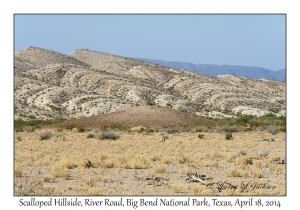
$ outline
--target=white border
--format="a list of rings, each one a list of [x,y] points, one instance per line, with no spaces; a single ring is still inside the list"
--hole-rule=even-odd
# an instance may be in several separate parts
[[[287,197],[274,197],[274,200],[280,200],[283,206],[279,209],[288,209],[288,207],[299,207],[298,198],[299,182],[296,178],[299,173],[296,160],[299,153],[297,148],[299,140],[296,132],[299,126],[297,119],[299,104],[297,97],[298,87],[299,63],[300,61],[298,52],[300,48],[299,43],[299,21],[300,19],[297,1],[262,0],[241,1],[243,0],[227,0],[193,1],[189,0],[183,1],[172,1],[164,2],[156,0],[149,1],[131,0],[124,1],[120,0],[100,1],[61,1],[56,0],[48,1],[39,1],[35,0],[23,1],[19,0],[11,1],[6,0],[0,5],[1,43],[0,57],[2,62],[1,69],[1,77],[0,87],[2,99],[1,108],[1,114],[2,118],[1,122],[3,135],[1,135],[1,184],[0,204],[2,209],[13,209],[18,208],[18,203],[19,197],[13,197],[13,127],[13,44],[13,14],[16,13],[152,13],[150,14],[159,13],[227,13],[287,13],[287,62],[287,116],[288,122],[287,135],[288,155],[287,160],[288,164]],[[221,200],[231,200],[233,201],[237,198],[222,197]],[[270,197],[262,197],[262,199],[273,199]],[[247,199],[247,197],[241,197],[241,199]],[[236,209],[227,207],[226,209]]]

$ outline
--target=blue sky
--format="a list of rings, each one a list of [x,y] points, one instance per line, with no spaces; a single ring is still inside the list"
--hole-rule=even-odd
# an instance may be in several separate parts
[[[170,15],[22,15],[15,14],[14,19],[14,44],[16,52],[28,46],[40,47],[68,54],[80,48],[89,49],[128,57],[145,58],[169,61],[178,61],[202,64],[256,66],[273,70],[277,70],[285,68],[286,39],[285,34],[285,15]]]

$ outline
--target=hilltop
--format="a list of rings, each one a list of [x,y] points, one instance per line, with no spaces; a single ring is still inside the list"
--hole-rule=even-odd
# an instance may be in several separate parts
[[[134,107],[147,105],[151,107],[165,107],[183,112],[204,116],[221,118],[226,117],[233,117],[240,114],[250,114],[258,116],[271,112],[278,114],[285,114],[286,104],[286,82],[262,79],[254,79],[225,75],[215,77],[160,65],[125,57],[89,50],[79,49],[67,55],[44,49],[33,47],[29,47],[15,53],[14,91],[15,111],[15,118],[29,119],[34,117],[38,119],[58,118],[75,119],[94,116],[116,112],[120,110],[129,110]]]

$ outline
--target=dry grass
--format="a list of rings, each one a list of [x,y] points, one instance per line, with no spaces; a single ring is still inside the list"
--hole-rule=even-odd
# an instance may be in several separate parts
[[[161,142],[161,133],[155,133],[146,134],[135,132],[115,132],[121,137],[114,141],[102,141],[96,138],[86,139],[86,133],[74,132],[70,130],[58,131],[52,128],[52,138],[45,141],[40,141],[38,130],[30,133],[24,132],[17,133],[23,141],[15,140],[15,163],[14,174],[17,185],[23,187],[20,191],[18,187],[15,188],[16,195],[147,195],[231,195],[231,192],[224,190],[219,194],[214,186],[207,186],[196,183],[186,183],[185,178],[186,173],[198,172],[208,177],[212,177],[214,181],[225,180],[232,184],[239,185],[244,181],[258,180],[262,182],[269,180],[278,187],[274,190],[242,191],[235,190],[234,195],[285,195],[285,164],[276,164],[277,157],[286,157],[285,150],[285,141],[266,142],[253,140],[258,135],[272,135],[264,132],[236,132],[234,141],[226,141],[223,133],[205,133],[205,140],[201,141],[192,133],[171,134],[166,142]],[[155,176],[164,178],[168,184],[148,184],[144,177]],[[268,157],[259,157],[257,148],[263,151],[269,151]],[[33,190],[25,189],[25,182],[30,186],[38,186]],[[41,175],[30,175],[32,171],[39,169]],[[91,162],[91,166],[87,167],[86,163],[87,159]],[[59,137],[57,135],[65,136],[65,140]],[[278,133],[274,137],[279,136],[284,134]]]
[[[69,179],[70,175],[68,167],[67,169],[63,164],[55,164],[57,165],[53,166],[52,173],[54,177],[60,178]]]
[[[237,169],[234,169],[227,171],[227,176],[230,177],[242,177],[242,173],[238,170]]]
[[[21,168],[19,164],[15,164],[14,171],[14,176],[17,177],[23,177],[25,173]]]
[[[181,192],[182,191],[184,187],[183,184],[173,184],[169,187],[171,187],[173,193],[177,193],[176,194]]]
[[[165,165],[157,165],[159,166],[155,166],[152,171],[151,175],[164,174],[168,173],[169,170],[167,166]]]
[[[249,157],[245,156],[241,156],[237,158],[236,159],[236,164],[239,165],[251,165],[252,163],[252,161]]]

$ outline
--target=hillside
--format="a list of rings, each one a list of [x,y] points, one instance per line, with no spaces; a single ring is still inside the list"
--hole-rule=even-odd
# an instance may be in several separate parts
[[[126,108],[143,105],[167,107],[176,110],[193,113],[200,116],[219,117],[230,117],[240,114],[247,114],[260,115],[270,112],[285,114],[286,104],[286,86],[284,82],[261,79],[260,80],[226,75],[214,77],[184,70],[181,70],[124,57],[100,52],[79,49],[69,55],[65,55],[53,51],[32,47],[30,47],[15,53],[14,99],[15,105],[15,118],[29,119],[35,117],[39,119],[57,118],[76,119],[110,113]]]
[[[235,76],[240,76],[257,79],[265,78],[266,79],[273,80],[286,81],[286,71],[287,70],[283,69],[277,71],[273,71],[268,69],[257,67],[246,66],[226,65],[221,65],[199,64],[195,64],[186,62],[164,61],[151,59],[139,58],[137,59],[140,60],[157,64],[172,67],[172,68],[185,69],[199,73],[214,76],[229,74]]]
[[[49,64],[63,63],[70,64],[85,66],[88,66],[83,62],[79,61],[73,58],[54,51],[44,49],[30,46],[22,50],[15,53],[15,60],[14,67],[16,71],[24,71],[29,70],[35,68],[43,67]]]
[[[127,126],[141,126],[139,125],[148,126],[164,126],[179,125],[204,124],[209,121],[200,118],[192,114],[186,113],[181,112],[176,110],[164,107],[148,106],[137,106],[126,108],[111,113],[105,114],[101,114],[96,116],[80,119],[76,119],[68,121],[61,124],[72,124],[83,125],[87,126],[98,127],[102,125],[107,125],[116,123]]]

